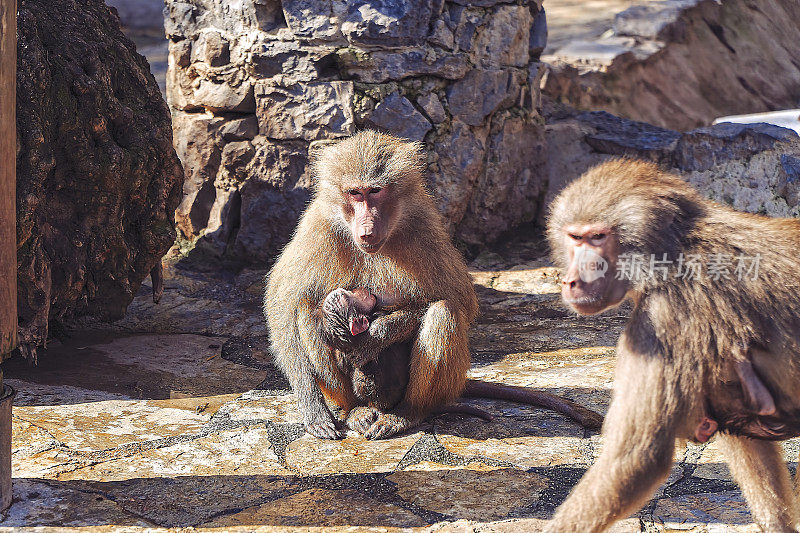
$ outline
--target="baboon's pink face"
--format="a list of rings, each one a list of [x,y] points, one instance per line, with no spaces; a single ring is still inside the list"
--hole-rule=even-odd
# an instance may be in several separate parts
[[[366,317],[372,312],[376,305],[377,301],[376,297],[367,290],[363,288],[357,288],[348,294],[349,301],[347,305],[353,308],[356,312],[351,314],[349,321],[350,331],[353,336],[360,334],[369,329],[369,319]]]
[[[362,252],[370,254],[377,253],[383,246],[390,235],[396,212],[395,203],[391,197],[391,192],[388,187],[367,186],[360,183],[358,186],[349,187],[344,190],[345,200],[344,215],[350,229],[353,241]]]
[[[616,278],[616,265],[619,252],[619,239],[615,232],[607,226],[598,224],[587,224],[583,225],[571,225],[564,228],[563,240],[568,260],[568,268],[562,280],[562,299],[579,314],[595,314],[617,305],[623,300],[629,288],[627,280]]]

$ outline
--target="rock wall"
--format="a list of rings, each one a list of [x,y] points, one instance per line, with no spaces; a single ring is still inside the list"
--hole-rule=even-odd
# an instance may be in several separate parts
[[[19,331],[21,345],[28,350],[46,341],[49,321],[83,315],[112,319],[121,317],[145,278],[175,241],[173,214],[179,200],[183,173],[173,145],[169,111],[145,61],[121,32],[118,18],[99,0],[61,0],[56,10],[49,0],[20,0],[18,5],[17,122],[17,218]]]
[[[683,133],[618,117],[605,112],[583,112],[548,102],[545,106],[547,115],[548,171],[550,188],[547,194],[548,202],[568,183],[599,162],[614,157],[628,157],[653,161],[683,176],[709,198],[742,211],[778,217],[800,217],[800,136],[792,130],[762,123],[749,124],[721,123]]]
[[[233,3],[220,0],[167,0],[165,26],[170,45],[167,98],[173,110],[176,147],[186,169],[184,196],[175,216],[182,235],[198,239],[197,249],[251,263],[267,263],[287,241],[310,194],[309,153],[320,144],[350,135],[361,128],[377,128],[424,142],[429,151],[429,180],[458,242],[469,248],[495,239],[508,229],[537,216],[545,186],[542,170],[544,143],[538,88],[543,66],[537,61],[546,41],[546,22],[539,2],[532,0],[400,0],[393,2],[354,0],[241,0]]]
[[[795,108],[800,104],[800,41],[797,23],[800,18],[800,3],[796,0],[772,0],[766,3],[747,0],[667,0],[641,3],[617,14],[612,28],[601,37],[589,40],[573,40],[543,59],[552,66],[543,86],[544,93],[562,102],[584,110],[604,110],[614,114],[682,131],[708,125],[716,118],[727,115]]]

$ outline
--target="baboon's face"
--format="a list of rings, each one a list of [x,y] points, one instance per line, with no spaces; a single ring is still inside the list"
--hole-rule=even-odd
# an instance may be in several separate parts
[[[397,214],[396,203],[392,197],[390,186],[381,187],[362,184],[346,187],[343,192],[345,198],[343,212],[351,233],[353,241],[362,252],[370,254],[379,252],[390,236]]]
[[[377,303],[377,298],[366,289],[359,287],[350,292],[342,287],[331,292],[323,302],[322,308],[328,319],[328,327],[332,328],[335,335],[345,336],[344,327],[345,322],[350,334],[355,336],[369,329],[369,320],[368,316],[374,309]]]
[[[628,280],[616,278],[616,266],[619,253],[619,238],[610,227],[600,224],[583,224],[564,227],[563,242],[568,260],[567,271],[562,280],[562,299],[579,314],[595,314],[617,305],[624,299],[629,287]]]

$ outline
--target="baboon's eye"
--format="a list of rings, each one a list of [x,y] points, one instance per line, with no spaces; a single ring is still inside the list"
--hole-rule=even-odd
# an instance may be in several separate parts
[[[599,246],[603,245],[606,239],[607,235],[606,233],[599,232],[592,234],[589,238],[591,244],[595,246]]]
[[[356,200],[361,200],[362,198],[362,194],[360,190],[356,189],[350,189],[346,191],[349,196]]]
[[[568,234],[569,237],[573,240],[581,240],[582,236],[575,234]]]
[[[374,187],[369,189],[369,193],[371,194],[375,194],[379,193],[382,189],[381,187]]]

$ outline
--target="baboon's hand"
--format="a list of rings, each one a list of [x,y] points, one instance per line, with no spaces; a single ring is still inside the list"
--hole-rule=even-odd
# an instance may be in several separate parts
[[[304,424],[307,432],[316,437],[322,439],[337,440],[344,437],[344,432],[340,430],[337,423],[329,412],[316,412],[306,413],[304,417]]]
[[[364,435],[366,439],[373,440],[388,438],[403,432],[414,427],[419,424],[419,420],[410,417],[395,413],[381,413]]]
[[[359,406],[352,409],[348,415],[346,423],[349,428],[354,430],[361,434],[365,434],[381,413],[375,408],[367,406]]]
[[[352,365],[359,368],[368,362],[376,360],[385,349],[391,345],[406,339],[408,333],[404,330],[409,329],[409,323],[414,324],[413,319],[409,319],[407,311],[398,311],[388,315],[377,317],[370,321],[369,329],[355,338],[354,346],[349,357]]]

